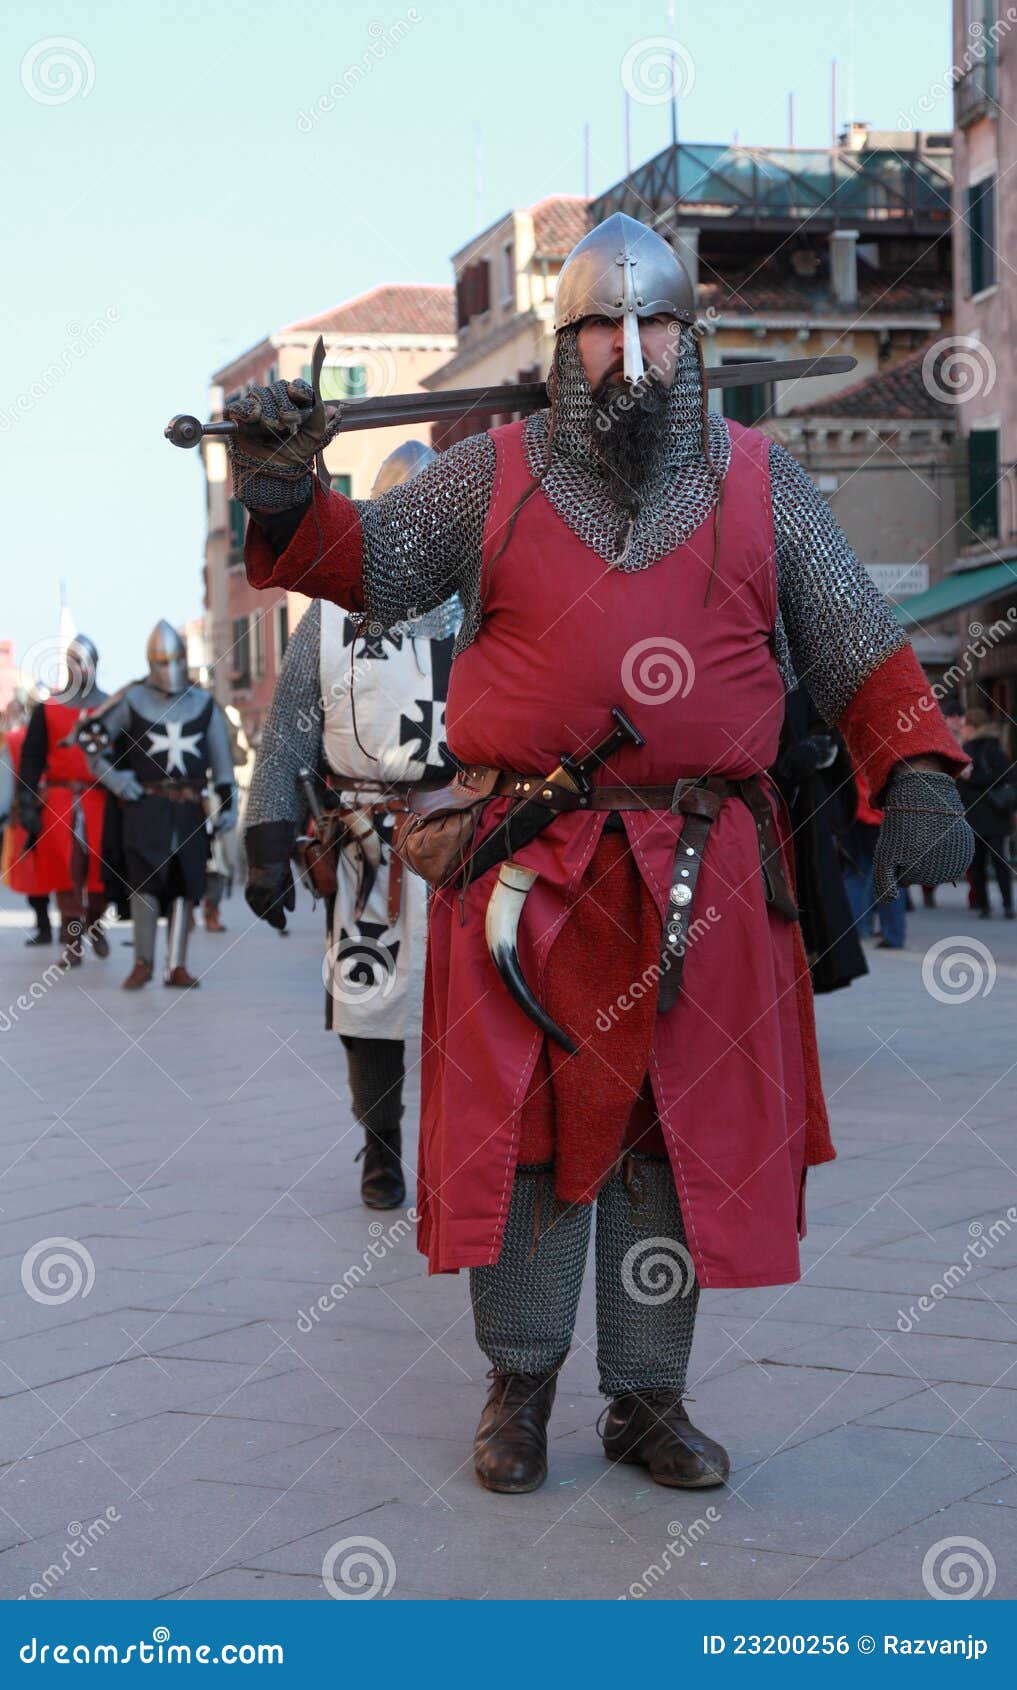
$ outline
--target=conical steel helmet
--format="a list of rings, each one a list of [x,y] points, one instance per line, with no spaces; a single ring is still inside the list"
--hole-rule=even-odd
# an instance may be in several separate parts
[[[188,685],[186,650],[183,640],[172,624],[165,619],[161,619],[152,630],[147,644],[146,655],[149,666],[149,682],[155,689],[170,695],[182,692]]]
[[[437,457],[437,453],[422,441],[412,439],[402,443],[389,454],[380,465],[371,489],[371,497],[376,498],[395,486],[410,480]]]
[[[689,326],[696,322],[696,292],[688,270],[663,237],[646,225],[620,212],[615,213],[584,236],[567,258],[557,279],[554,323],[555,333],[592,315],[624,320],[624,376],[629,381],[637,381],[645,373],[638,331],[638,320],[666,314]]]

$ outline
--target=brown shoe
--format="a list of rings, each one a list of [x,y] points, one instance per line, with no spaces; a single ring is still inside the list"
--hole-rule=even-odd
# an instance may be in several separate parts
[[[556,1390],[557,1373],[539,1375],[493,1371],[491,1389],[478,1425],[474,1446],[474,1467],[479,1481],[488,1490],[505,1493],[522,1493],[534,1491],[542,1485],[547,1475],[546,1430]]]
[[[199,979],[190,974],[184,966],[178,964],[165,976],[164,984],[169,987],[184,989],[194,989],[200,986]]]
[[[139,990],[150,982],[153,976],[153,966],[137,960],[129,974],[122,983],[122,989],[129,991]]]
[[[210,933],[221,933],[226,931],[226,927],[221,920],[217,906],[211,901],[206,899],[203,908],[203,913],[205,930]]]
[[[61,923],[60,934],[60,941],[62,952],[58,960],[62,967],[71,968],[81,966],[83,954],[83,924],[77,917],[70,920]]]
[[[108,939],[102,927],[97,924],[90,928],[89,936],[93,952],[97,958],[104,959],[108,958],[110,954],[110,947]]]
[[[617,1396],[609,1405],[602,1433],[605,1452],[610,1460],[638,1464],[646,1467],[655,1483],[672,1488],[707,1488],[725,1483],[730,1470],[729,1456],[722,1446],[692,1426],[679,1393],[669,1390],[649,1390]]]

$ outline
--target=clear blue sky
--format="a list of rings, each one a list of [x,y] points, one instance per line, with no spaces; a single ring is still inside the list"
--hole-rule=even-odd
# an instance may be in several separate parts
[[[76,621],[100,643],[107,687],[140,671],[145,635],[159,615],[180,621],[200,611],[204,504],[200,461],[165,444],[160,431],[173,411],[203,409],[210,371],[269,330],[382,281],[448,281],[450,252],[507,208],[556,192],[582,192],[582,123],[591,122],[594,193],[624,172],[621,65],[634,42],[672,34],[666,0],[513,0],[512,4],[442,0],[330,0],[163,0],[7,3],[0,20],[2,198],[5,222],[0,420],[4,571],[0,634],[15,638],[19,653],[56,630],[59,578],[65,577]],[[785,144],[788,89],[795,91],[797,145],[828,143],[830,59],[840,61],[841,112],[889,129],[926,91],[943,82],[950,63],[949,0],[853,0],[832,0],[739,0],[675,3],[673,29],[696,71],[679,119],[685,140]],[[50,37],[80,43],[81,92],[59,104],[34,98]],[[388,28],[414,13],[417,19],[363,80],[309,125],[306,114]],[[632,105],[633,161],[666,145],[670,124],[666,105]],[[950,127],[950,98],[942,96],[920,127]],[[26,411],[18,402],[54,366],[62,370]],[[478,189],[473,152],[480,129],[483,177]]]

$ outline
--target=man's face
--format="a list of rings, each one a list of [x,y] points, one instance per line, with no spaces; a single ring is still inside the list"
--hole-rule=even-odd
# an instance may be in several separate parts
[[[577,343],[581,360],[591,391],[595,391],[606,378],[612,385],[623,386],[624,345],[622,320],[598,316],[584,318],[578,332]],[[681,324],[669,314],[639,320],[639,335],[645,369],[655,374],[660,385],[666,389],[672,385],[678,358]]]

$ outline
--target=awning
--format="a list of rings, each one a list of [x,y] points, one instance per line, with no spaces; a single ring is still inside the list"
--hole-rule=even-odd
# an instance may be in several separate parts
[[[986,565],[950,576],[924,592],[910,597],[894,606],[896,616],[904,627],[923,626],[971,603],[1017,590],[1017,559],[1011,562]]]

